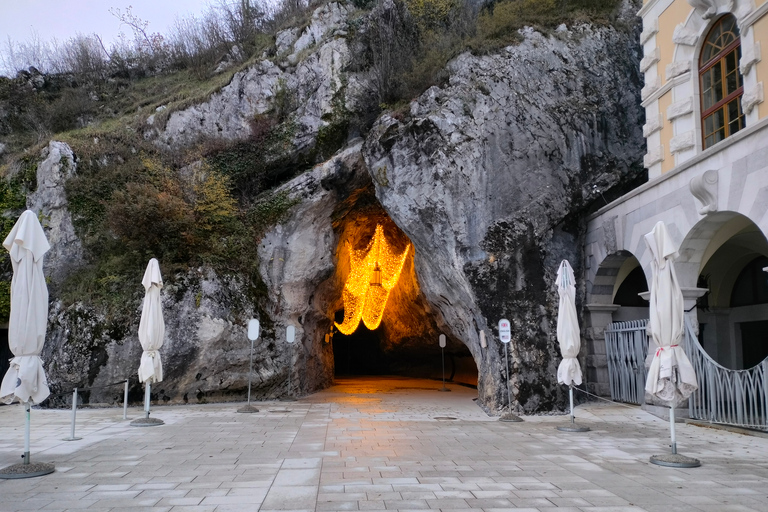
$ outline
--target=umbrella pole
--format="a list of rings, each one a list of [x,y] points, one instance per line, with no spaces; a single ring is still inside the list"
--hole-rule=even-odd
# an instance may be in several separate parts
[[[148,380],[145,385],[145,417],[149,419],[150,413],[150,394],[151,382],[152,381]]]
[[[25,439],[24,456],[24,460],[23,464],[26,465],[30,464],[30,425],[31,421],[30,416],[30,402],[24,402],[25,410]]]
[[[574,412],[573,387],[572,383],[569,387],[570,410],[571,419],[571,423],[572,425],[575,423]]]
[[[133,420],[130,425],[139,427],[156,426],[162,425],[165,423],[161,420],[156,418],[150,418],[151,383],[153,379],[149,378],[145,383],[145,396],[144,403],[145,417]]]
[[[510,371],[508,359],[508,347],[505,347],[505,352],[504,350],[505,355],[506,371],[506,383],[508,399],[508,407],[510,412],[512,411],[512,407],[510,387],[509,383],[510,379]],[[509,345],[509,342],[504,345]]]
[[[675,423],[674,402],[670,406],[670,411],[669,415],[670,421],[671,445],[672,454],[674,455],[677,454],[676,441]]]
[[[251,340],[250,362],[249,373],[248,396],[248,405],[250,408],[251,398],[251,384],[252,376],[253,356],[254,344],[254,340]]]

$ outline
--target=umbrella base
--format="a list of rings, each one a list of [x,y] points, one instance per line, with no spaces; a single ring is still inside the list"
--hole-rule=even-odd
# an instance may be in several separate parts
[[[656,465],[668,467],[683,468],[692,468],[699,467],[702,463],[697,459],[678,454],[669,454],[659,455],[654,455],[650,457],[650,462]]]
[[[444,388],[438,389],[438,391],[443,392],[450,392],[451,390],[451,389],[443,387]]]
[[[237,409],[238,414],[239,413],[255,413],[259,412],[259,409],[249,404]]]
[[[133,420],[130,424],[130,426],[141,427],[159,426],[164,424],[165,421],[155,418],[142,417],[144,418],[140,418]]]
[[[510,412],[507,412],[500,416],[499,421],[504,422],[523,422],[523,419],[516,415]]]
[[[55,470],[55,466],[50,463],[32,463],[28,464],[20,463],[0,469],[0,479],[17,479],[37,477],[53,473]]]
[[[590,431],[590,427],[583,426],[573,423],[570,424],[556,427],[557,431],[570,432],[586,432]]]
[[[82,438],[80,437],[69,437],[61,439],[64,441],[73,441],[82,440]]]

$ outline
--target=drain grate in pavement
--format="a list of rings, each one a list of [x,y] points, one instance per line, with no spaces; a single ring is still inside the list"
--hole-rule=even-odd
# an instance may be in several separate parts
[[[447,416],[437,416],[439,417],[435,417],[432,419],[444,421],[447,420],[455,420],[458,418]]]

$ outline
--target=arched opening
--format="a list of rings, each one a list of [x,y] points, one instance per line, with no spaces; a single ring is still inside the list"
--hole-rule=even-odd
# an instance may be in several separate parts
[[[333,349],[334,376],[341,377],[376,375],[391,375],[431,379],[442,379],[442,356],[438,341],[439,334],[438,317],[421,292],[416,272],[415,259],[419,257],[409,239],[391,220],[370,191],[364,190],[353,196],[334,224],[339,237],[336,253],[337,268],[333,278],[335,294],[328,311],[329,324],[333,325],[330,341]],[[448,340],[444,351],[446,380],[473,386],[477,386],[478,370],[470,351],[462,342],[446,333]]]
[[[613,321],[627,321],[648,318],[649,305],[648,301],[642,298],[640,294],[648,291],[648,283],[644,272],[637,259],[633,256],[629,256],[624,261],[618,272],[614,288],[613,304],[621,307],[613,314]]]
[[[768,274],[762,270],[768,266],[768,241],[760,229],[746,217],[733,213],[729,220],[718,225],[719,229],[713,232],[702,263],[698,281],[700,287],[709,289],[708,293],[697,302],[697,316],[699,324],[699,339],[703,347],[712,358],[725,367],[736,370],[749,368],[759,363],[768,356],[768,338],[764,335],[768,330]]]

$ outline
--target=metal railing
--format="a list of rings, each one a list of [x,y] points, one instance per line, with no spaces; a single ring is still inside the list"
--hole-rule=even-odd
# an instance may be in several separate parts
[[[645,365],[645,359],[648,352],[648,338],[646,332],[647,319],[611,323],[605,330],[605,338],[611,397],[615,401],[637,404],[642,404],[644,400],[644,391],[647,372]]]
[[[103,389],[118,385],[124,385],[123,402],[123,420],[127,420],[128,393],[129,389],[129,379],[119,381],[102,386],[87,388],[79,388],[75,387],[72,392],[72,402],[71,431],[69,437],[62,440],[67,441],[74,441],[83,439],[75,436],[75,432],[78,401],[78,393],[84,391],[89,391],[97,389]],[[67,392],[48,395],[49,397],[64,396],[70,393]]]
[[[752,368],[743,370],[731,370],[720,365],[709,356],[700,344],[687,318],[686,319],[685,334],[686,340],[685,349],[696,373],[699,387],[689,398],[689,413],[691,418],[718,423],[728,424],[768,430],[768,358]]]

